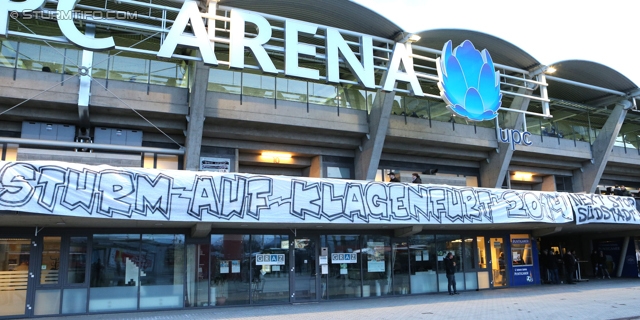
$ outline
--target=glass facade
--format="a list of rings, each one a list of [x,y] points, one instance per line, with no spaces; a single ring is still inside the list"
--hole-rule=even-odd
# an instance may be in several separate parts
[[[22,315],[29,298],[27,291],[28,272],[33,272],[35,277],[33,315],[78,314],[108,312],[232,306],[375,297],[444,292],[448,290],[443,257],[452,252],[456,266],[457,290],[475,290],[508,285],[508,275],[512,267],[533,266],[533,249],[530,243],[511,244],[506,234],[502,237],[450,234],[418,234],[406,237],[394,237],[387,232],[336,234],[313,233],[291,236],[288,231],[265,234],[214,233],[204,238],[191,238],[184,234],[158,233],[133,234],[47,235],[38,240],[22,239],[0,239],[0,276],[12,279],[13,290],[0,290],[0,294],[11,294],[12,303],[1,308],[3,315]],[[527,234],[516,234],[510,238],[528,238]],[[32,248],[31,243],[42,243]],[[30,268],[30,262],[38,265]],[[14,301],[21,301],[17,307]]]

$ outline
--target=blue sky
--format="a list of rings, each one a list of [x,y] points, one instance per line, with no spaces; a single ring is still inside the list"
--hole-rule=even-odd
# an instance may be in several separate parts
[[[458,0],[453,2],[442,0],[352,0],[379,13],[410,33],[434,29],[448,28],[473,30],[486,33],[508,41],[526,51],[543,64],[549,65],[559,61],[576,59],[598,62],[619,71],[640,87],[640,41],[638,40],[640,27],[640,1],[634,0],[583,1],[571,0],[531,0],[527,1],[511,0]]]

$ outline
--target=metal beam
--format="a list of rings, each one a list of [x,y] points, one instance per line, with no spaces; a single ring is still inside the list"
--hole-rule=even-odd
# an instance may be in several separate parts
[[[389,121],[395,96],[395,92],[386,92],[378,90],[372,106],[369,121],[369,133],[362,140],[361,146],[355,150],[355,176],[356,180],[373,180],[375,178],[389,125]]]
[[[136,146],[118,145],[72,142],[49,140],[26,139],[20,138],[0,137],[0,143],[8,143],[22,145],[27,145],[51,147],[57,147],[73,149],[89,149],[100,150],[117,151],[137,153],[153,153],[171,155],[184,155],[184,149],[170,149]]]
[[[592,146],[592,160],[586,163],[578,170],[574,170],[573,180],[574,192],[590,193],[594,193],[601,178],[610,156],[611,152],[628,110],[632,107],[631,101],[622,101],[616,105]]]
[[[481,187],[496,188],[501,188],[509,167],[514,151],[509,144],[499,142],[496,150],[489,152],[488,160],[480,162],[480,175],[479,179]],[[523,96],[532,95],[534,84],[527,84],[528,88],[520,88],[518,91],[522,96],[516,96],[511,103],[510,109],[521,111],[526,111],[528,107],[530,99]],[[512,113],[507,113],[503,125],[505,129],[515,129],[523,126],[525,114],[514,112]],[[500,129],[497,126],[497,133]]]
[[[192,70],[192,77],[193,81],[190,81],[191,87],[189,98],[189,115],[187,118],[187,125],[185,147],[184,170],[198,170],[199,168],[202,139],[205,118],[204,113],[206,98],[209,73],[209,68],[202,62],[194,62]]]

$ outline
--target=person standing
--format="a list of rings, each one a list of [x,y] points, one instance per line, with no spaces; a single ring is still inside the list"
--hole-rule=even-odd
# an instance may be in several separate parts
[[[598,252],[597,250],[593,250],[592,254],[590,256],[590,261],[592,265],[593,276],[596,277],[597,277],[598,270],[599,258]]]
[[[576,266],[576,262],[575,258],[572,254],[572,250],[568,250],[564,256],[564,262],[566,271],[566,275],[567,283],[570,284],[576,284],[576,282],[574,282],[574,275]]]
[[[389,178],[389,182],[400,182],[400,180],[396,178],[395,173],[393,172],[389,172],[388,174]]]
[[[559,278],[558,265],[558,260],[556,256],[551,252],[549,252],[546,258],[547,258],[547,266],[549,271],[550,277],[550,282],[554,284],[559,284],[560,282]]]
[[[445,258],[444,261],[445,269],[448,282],[448,289],[449,295],[459,294],[457,291],[456,287],[455,272],[456,263],[453,258],[453,253],[449,252]]]
[[[604,279],[606,273],[606,276],[610,279],[611,279],[610,275],[608,271],[607,264],[607,260],[606,256],[603,251],[600,251],[599,256],[599,262],[598,267],[601,271],[602,279]]]

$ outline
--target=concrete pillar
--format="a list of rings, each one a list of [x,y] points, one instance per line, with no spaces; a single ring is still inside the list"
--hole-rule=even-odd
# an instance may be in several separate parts
[[[592,146],[592,161],[584,163],[580,170],[574,170],[573,175],[573,184],[574,192],[583,193],[594,193],[600,180],[605,167],[628,110],[632,107],[631,102],[625,100],[617,103]]]
[[[189,98],[189,112],[186,136],[184,162],[184,170],[198,170],[201,150],[203,128],[205,119],[204,112],[209,73],[209,68],[203,62],[199,61],[194,63],[192,70]]]
[[[378,90],[372,105],[372,108],[369,119],[369,134],[362,139],[361,147],[355,150],[355,176],[356,180],[371,180],[375,179],[376,171],[378,167],[386,135],[388,130],[391,111],[395,96],[395,92],[387,92]]]
[[[511,148],[510,144],[498,142],[498,147],[496,151],[490,151],[488,160],[480,162],[480,187],[493,188],[501,188],[511,160],[514,152]],[[507,112],[504,120],[501,124],[503,129],[514,129],[522,127],[524,114],[516,112]],[[517,96],[513,100],[510,106],[511,109],[526,111],[531,99]],[[531,84],[529,89],[521,88],[518,91],[519,94],[530,95],[534,92]]]
[[[311,164],[309,168],[308,167],[308,172],[307,176],[309,177],[322,178],[324,177],[323,170],[323,165],[322,156],[320,155],[311,158]]]
[[[541,191],[551,192],[555,192],[556,190],[555,176],[553,175],[548,175],[550,176],[545,176],[541,177],[541,183],[539,183],[533,186],[532,190]]]

